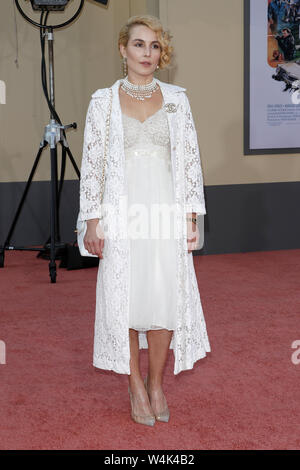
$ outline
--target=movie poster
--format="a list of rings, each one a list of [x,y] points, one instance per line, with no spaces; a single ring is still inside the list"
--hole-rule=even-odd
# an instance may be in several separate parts
[[[245,52],[249,52],[249,57],[245,57],[245,62],[249,61],[245,70],[247,74],[245,82],[245,121],[247,125],[245,129],[245,153],[300,153],[300,0],[247,0],[245,4],[245,38],[246,43]]]

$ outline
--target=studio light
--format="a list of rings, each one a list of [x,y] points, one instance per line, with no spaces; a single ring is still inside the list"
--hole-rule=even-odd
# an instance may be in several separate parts
[[[33,10],[48,11],[63,11],[69,0],[31,0],[31,2]]]
[[[63,11],[70,0],[30,0],[33,10],[40,11]],[[107,5],[108,1],[109,0],[93,0],[96,2],[100,3],[104,5]]]

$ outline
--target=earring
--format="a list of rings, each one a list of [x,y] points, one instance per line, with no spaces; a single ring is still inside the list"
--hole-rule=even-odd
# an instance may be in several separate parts
[[[123,57],[123,77],[126,77],[127,75],[128,68],[127,65],[127,58],[125,57]]]

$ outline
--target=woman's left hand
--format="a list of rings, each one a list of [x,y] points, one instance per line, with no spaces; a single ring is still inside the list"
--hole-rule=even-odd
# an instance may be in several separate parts
[[[187,221],[187,235],[188,253],[189,253],[194,250],[199,246],[200,235],[198,225],[191,221]]]

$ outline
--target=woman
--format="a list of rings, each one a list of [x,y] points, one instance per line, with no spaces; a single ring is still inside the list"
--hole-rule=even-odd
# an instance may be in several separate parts
[[[148,15],[131,17],[119,33],[119,51],[125,62],[127,76],[115,82],[112,87],[97,90],[92,96],[86,118],[80,188],[80,212],[82,220],[87,220],[87,230],[84,241],[85,247],[89,252],[100,257],[97,282],[94,351],[94,366],[128,375],[132,419],[138,423],[154,426],[155,420],[168,422],[170,413],[162,387],[164,368],[169,348],[173,349],[175,358],[174,374],[193,367],[194,362],[205,356],[210,349],[193,262],[192,251],[197,245],[199,238],[194,216],[205,213],[201,165],[196,133],[189,103],[184,88],[157,80],[153,75],[156,70],[165,68],[171,59],[170,37],[157,18]],[[158,206],[171,209],[163,218],[169,227],[173,224],[168,236],[152,236],[144,231],[151,209]],[[105,128],[110,108],[111,114],[103,199],[100,205],[100,182],[105,144]],[[148,376],[143,381],[139,366],[139,348],[148,348],[149,358]],[[143,217],[137,229],[136,218],[137,204]],[[158,226],[157,217],[152,226],[154,233]],[[124,200],[129,211],[123,210]],[[108,208],[104,216],[103,207]],[[127,229],[124,237],[124,225]]]

